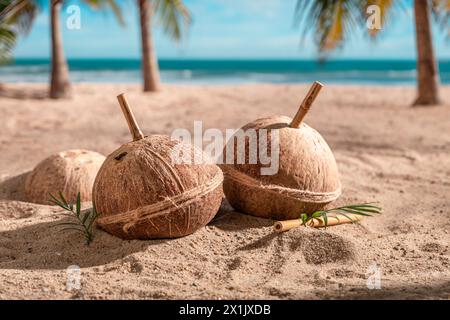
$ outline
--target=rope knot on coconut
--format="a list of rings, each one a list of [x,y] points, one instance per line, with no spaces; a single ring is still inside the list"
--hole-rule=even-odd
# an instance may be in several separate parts
[[[100,215],[97,221],[99,226],[110,233],[125,239],[144,239],[181,237],[192,233],[204,226],[215,216],[221,204],[223,175],[220,169],[214,164],[198,164],[174,163],[173,158],[174,150],[181,142],[162,135],[144,136],[137,125],[132,112],[124,95],[119,95],[119,101],[133,137],[133,141],[122,146],[107,157],[96,178],[93,190],[93,196],[97,211]],[[194,154],[202,151],[191,145],[183,145],[182,151]]]

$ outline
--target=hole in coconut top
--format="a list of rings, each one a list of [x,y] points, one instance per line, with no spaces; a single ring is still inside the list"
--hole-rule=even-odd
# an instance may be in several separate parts
[[[289,127],[289,124],[287,123],[274,123],[269,125],[268,125],[263,128],[270,130],[271,130],[287,128]]]
[[[115,160],[119,161],[123,160],[123,158],[129,153],[125,152],[120,153],[119,155],[114,158]]]
[[[66,159],[75,158],[80,154],[79,152],[75,151],[64,151],[66,152],[62,152],[61,151],[60,156]]]

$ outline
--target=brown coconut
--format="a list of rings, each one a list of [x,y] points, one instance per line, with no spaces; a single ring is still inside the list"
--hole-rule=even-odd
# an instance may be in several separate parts
[[[323,85],[315,83],[300,108],[294,120],[288,117],[280,116],[259,119],[248,124],[243,127],[244,131],[251,128],[256,130],[259,135],[259,129],[267,129],[269,149],[271,151],[270,138],[273,130],[277,130],[279,139],[279,171],[273,175],[262,175],[260,169],[267,166],[260,163],[254,164],[249,164],[249,143],[247,138],[245,152],[246,164],[236,164],[237,144],[234,139],[230,139],[228,148],[234,149],[234,163],[221,166],[225,174],[224,191],[227,199],[233,207],[239,211],[256,216],[280,220],[297,219],[301,213],[310,213],[322,209],[328,204],[338,198],[341,193],[341,185],[335,158],[327,143],[318,132],[306,124],[302,120]],[[227,146],[224,148],[224,155],[226,155]]]
[[[96,152],[84,150],[68,150],[52,155],[41,162],[28,174],[25,184],[25,194],[30,202],[42,204],[49,204],[50,194],[58,197],[60,191],[63,194],[66,200],[73,203],[76,201],[78,192],[80,192],[82,201],[92,201],[91,192],[96,175],[106,157]]]
[[[172,153],[174,149],[180,142],[171,139],[167,136],[155,135],[144,137],[138,127],[123,94],[119,100],[135,140],[122,146],[107,157],[96,178],[93,190],[93,197],[97,211],[100,215],[97,221],[98,225],[109,233],[124,239],[139,239],[172,238],[179,237],[191,234],[211,221],[217,212],[221,204],[223,175],[219,167],[213,164],[174,164],[172,160]],[[186,143],[181,150],[192,155],[201,151]]]

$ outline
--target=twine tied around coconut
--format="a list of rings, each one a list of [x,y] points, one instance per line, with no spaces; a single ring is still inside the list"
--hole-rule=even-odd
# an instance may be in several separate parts
[[[255,189],[256,192],[261,191],[270,192],[282,197],[283,197],[304,202],[323,203],[328,203],[339,197],[341,193],[341,186],[334,191],[330,192],[315,192],[307,190],[302,190],[280,186],[281,185],[267,184],[237,170],[232,167],[224,167],[223,171],[227,179],[231,179],[240,184]]]
[[[223,175],[219,167],[209,162],[197,164],[184,163],[178,164],[172,157],[175,149],[182,142],[181,151],[190,153],[203,152],[193,146],[163,135],[153,135],[146,137],[139,128],[125,95],[121,94],[117,97],[134,141],[123,145],[107,157],[95,180],[93,191],[95,204],[99,215],[97,221],[99,226],[111,234],[127,239],[140,239],[171,238],[189,235],[207,224],[216,214],[221,204]]]
[[[195,188],[193,188],[180,194],[170,197],[165,197],[165,199],[159,202],[138,208],[137,209],[114,215],[102,217],[98,218],[97,222],[105,226],[109,224],[123,223],[123,230],[126,232],[134,225],[146,219],[150,220],[157,217],[166,215],[176,210],[182,210],[188,207],[194,202],[213,191],[221,185],[223,181],[223,176],[221,171],[219,170],[214,178],[206,183]]]
[[[277,138],[267,147],[271,154],[277,154],[276,165],[278,169],[273,175],[262,174],[263,163],[259,162],[255,163],[240,163],[235,159],[233,163],[227,163],[221,166],[225,174],[224,187],[225,195],[232,206],[239,211],[260,217],[281,220],[295,219],[298,214],[303,212],[308,213],[323,209],[327,204],[335,200],[340,196],[342,189],[336,162],[333,154],[327,143],[318,132],[303,122],[304,118],[323,87],[320,82],[314,82],[298,109],[293,119],[282,116],[274,116],[253,121],[242,127],[243,131],[256,130],[258,135],[264,134],[264,129],[272,139],[275,133]],[[239,144],[233,136],[224,149],[224,154],[231,150],[237,155]],[[245,157],[249,159],[255,154],[269,154],[264,150],[260,150],[261,146],[259,143],[257,151],[245,149]],[[246,145],[250,146],[250,142],[246,140]],[[271,169],[274,160],[272,158]]]

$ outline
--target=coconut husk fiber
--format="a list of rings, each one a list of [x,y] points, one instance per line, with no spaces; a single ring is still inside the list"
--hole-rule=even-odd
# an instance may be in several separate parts
[[[237,163],[237,143],[235,139],[230,140],[224,150],[225,157],[228,148],[234,148],[234,163],[222,165],[222,169],[225,175],[224,186],[224,192],[231,205],[236,209],[245,213],[261,217],[279,220],[286,220],[298,218],[301,213],[310,213],[322,209],[341,195],[341,186],[337,165],[333,154],[327,143],[317,131],[301,121],[312,102],[311,98],[304,100],[309,104],[306,110],[300,108],[303,112],[298,121],[298,115],[293,119],[283,116],[275,116],[256,120],[242,127],[242,130],[255,129],[259,138],[259,130],[267,128],[269,155],[272,151],[271,140],[272,131],[277,130],[279,147],[279,171],[273,175],[261,175],[261,168],[266,166],[259,161],[255,164],[249,164],[249,139],[246,139],[245,158],[245,164]],[[291,127],[295,121],[298,127]]]
[[[108,156],[96,177],[93,193],[96,209],[100,215],[97,221],[98,225],[107,232],[124,239],[139,239],[172,238],[188,235],[209,223],[217,212],[221,204],[223,175],[220,168],[211,162],[198,164],[175,164],[172,160],[173,149],[181,143],[162,135],[154,135],[144,138],[137,125],[123,95],[119,101],[125,105],[125,114],[135,141],[125,144]],[[195,148],[191,145],[183,144],[180,152],[187,152],[191,156],[202,151]]]
[[[42,204],[49,204],[50,194],[57,196],[61,192],[67,201],[74,203],[76,200],[79,191],[83,201],[92,201],[92,192],[91,192],[96,175],[103,162],[106,158],[99,153],[86,150],[76,150],[78,149],[60,152],[45,159],[41,162],[29,173],[25,182],[25,193],[27,198],[30,202]]]

